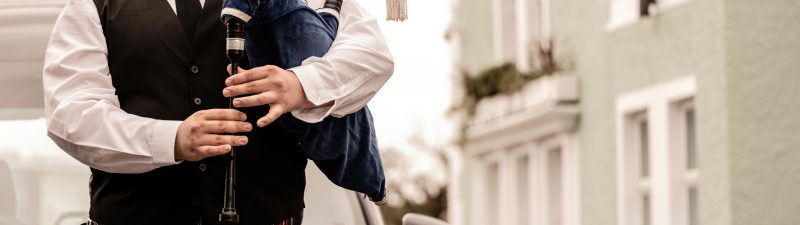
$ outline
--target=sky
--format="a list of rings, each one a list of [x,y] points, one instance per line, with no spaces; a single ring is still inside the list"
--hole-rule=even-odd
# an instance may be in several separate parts
[[[390,194],[400,194],[412,201],[419,203],[425,200],[423,189],[433,193],[448,181],[445,165],[430,150],[415,146],[408,141],[415,135],[422,138],[426,145],[443,148],[451,152],[455,128],[447,113],[451,105],[453,65],[450,46],[444,37],[450,22],[451,0],[437,0],[431,1],[421,0],[408,2],[408,20],[401,22],[385,21],[385,0],[358,0],[361,5],[377,17],[395,61],[395,72],[391,78],[368,104],[375,120],[378,142],[383,152],[390,148],[397,150],[392,156],[401,158],[388,158],[384,154],[384,160],[398,160],[402,168],[387,168],[386,173],[387,180],[398,185],[399,190],[391,190]],[[390,205],[401,204],[396,197],[390,197]],[[420,180],[425,180],[424,184],[416,184],[410,181]]]
[[[445,0],[428,1],[422,0],[408,2],[409,19],[403,22],[385,21],[385,0],[361,0],[358,2],[377,17],[395,61],[395,73],[368,105],[374,116],[380,146],[399,146],[406,145],[409,137],[416,132],[420,132],[433,143],[442,144],[451,140],[453,136],[452,125],[445,115],[451,104],[452,88],[451,76],[452,66],[450,47],[444,38],[449,23],[451,10],[451,1]]]

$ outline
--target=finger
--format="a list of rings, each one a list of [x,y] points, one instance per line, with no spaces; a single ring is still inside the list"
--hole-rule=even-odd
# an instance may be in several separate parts
[[[232,66],[231,64],[228,64],[227,69],[227,73],[228,71],[229,75],[233,75],[231,70]],[[247,71],[249,70],[247,70],[237,66],[238,70],[237,68],[237,73],[241,73]]]
[[[249,141],[246,136],[228,135],[211,134],[207,134],[199,137],[195,143],[194,142],[195,146],[204,146],[208,145],[213,146],[225,145],[238,146],[246,145]]]
[[[231,151],[232,150],[232,146],[228,145],[221,145],[219,146],[201,146],[197,148],[196,152],[198,156],[202,159],[203,158],[220,155],[225,154]]]
[[[276,71],[275,69],[270,67],[264,66],[265,67],[260,67],[249,70],[242,70],[238,71],[239,73],[233,75],[227,78],[225,82],[227,86],[237,85],[264,78],[268,76]]]
[[[214,120],[208,120],[202,122],[202,131],[209,134],[228,134],[233,133],[248,132],[252,130],[252,124],[245,122],[232,121]]]
[[[255,94],[263,92],[270,90],[273,85],[268,80],[264,79],[259,79],[261,80],[256,80],[241,84],[231,86],[224,88],[222,94],[226,97],[232,97],[250,94]]]
[[[233,101],[233,105],[236,107],[247,107],[260,106],[274,103],[278,101],[279,97],[277,93],[272,91],[263,92],[258,94],[244,97],[236,98]]]
[[[282,105],[271,105],[268,113],[257,121],[257,125],[260,127],[263,127],[273,122],[277,119],[284,113],[284,109]]]
[[[198,113],[200,117],[206,120],[217,120],[238,121],[246,121],[246,114],[235,109],[210,109],[208,110],[199,111]]]

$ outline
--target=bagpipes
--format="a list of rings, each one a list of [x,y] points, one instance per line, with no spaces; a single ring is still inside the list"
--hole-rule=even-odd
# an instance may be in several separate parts
[[[342,5],[342,0],[327,0],[322,8],[313,11],[303,0],[225,0],[221,16],[227,27],[227,39],[226,50],[234,75],[240,59],[247,62],[251,68],[267,65],[273,65],[283,68],[292,68],[300,65],[304,59],[314,56],[320,57],[325,54],[332,44],[337,32],[339,15]],[[364,194],[377,204],[381,205],[386,202],[385,180],[382,163],[378,149],[373,119],[367,106],[357,111],[339,118],[328,116],[318,123],[309,124],[299,120],[290,115],[281,116],[276,122],[288,131],[299,138],[302,150],[333,183],[344,188]],[[225,199],[223,208],[219,218],[222,222],[237,223],[238,219],[235,208],[235,150],[232,150],[225,181]],[[405,0],[387,0],[387,7],[392,13],[387,13],[387,19],[403,21],[406,17]],[[304,26],[303,37],[296,37],[298,32],[291,32],[298,26]]]

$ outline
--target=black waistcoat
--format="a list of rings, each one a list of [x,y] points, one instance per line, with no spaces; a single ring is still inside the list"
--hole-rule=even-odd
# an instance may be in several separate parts
[[[220,22],[221,0],[206,0],[202,16],[195,34],[194,44],[190,44],[174,11],[165,0],[140,1],[132,0],[97,1],[107,43],[110,72],[122,109],[131,114],[163,120],[183,120],[197,110],[228,107],[228,100],[221,95],[226,77],[225,36],[224,25]],[[163,167],[143,174],[115,174],[92,169],[90,217],[104,225],[140,224],[196,225],[200,219],[215,225],[223,204],[224,176],[227,156],[219,156],[196,162],[184,162],[177,165]],[[248,146],[237,148],[237,176],[236,204],[242,225],[257,224],[268,224],[299,213],[303,209],[304,171],[307,160],[298,145],[298,138],[291,135],[278,125],[274,124],[247,134],[250,140]],[[252,125],[267,112],[267,106],[243,109]]]

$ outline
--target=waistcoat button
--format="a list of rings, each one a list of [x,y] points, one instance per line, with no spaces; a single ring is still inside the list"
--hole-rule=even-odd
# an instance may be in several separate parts
[[[199,163],[198,169],[203,172],[205,172],[207,168],[206,164],[202,163],[200,165]]]
[[[195,65],[192,65],[190,69],[191,73],[196,74],[200,73],[199,72],[199,67]]]
[[[203,104],[202,103],[202,100],[199,98],[194,98],[194,104],[199,105]]]

